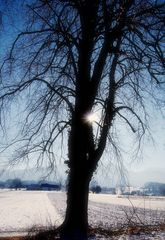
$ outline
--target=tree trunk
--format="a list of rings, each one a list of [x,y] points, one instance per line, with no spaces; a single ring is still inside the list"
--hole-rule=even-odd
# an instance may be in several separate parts
[[[88,224],[88,200],[89,184],[90,180],[86,172],[85,173],[83,169],[81,169],[81,171],[74,169],[75,170],[71,170],[69,177],[68,189],[67,198],[67,206],[65,219],[63,225],[62,223],[61,232],[61,239],[64,240],[86,240],[87,238]]]
[[[93,147],[91,143],[93,135],[92,136],[91,126],[84,122],[83,117],[86,112],[83,107],[77,107],[76,113],[72,120],[72,125],[68,141],[68,158],[69,156],[68,166],[70,170],[68,178],[67,206],[65,218],[64,222],[61,227],[61,240],[87,240],[88,222],[88,201],[89,185],[93,171],[90,170],[89,165],[89,157],[91,150]],[[80,104],[78,106],[83,105],[85,100],[82,105]]]

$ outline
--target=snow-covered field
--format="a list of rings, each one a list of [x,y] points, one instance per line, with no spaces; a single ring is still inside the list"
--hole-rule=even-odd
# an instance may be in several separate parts
[[[61,220],[60,216],[57,212],[56,208],[54,208],[49,199],[46,192],[39,192],[17,191],[0,191],[0,233],[27,231],[27,229],[31,228],[35,226],[45,226],[57,224],[60,224]]]
[[[95,202],[104,203],[109,203],[117,205],[127,206],[131,207],[132,205],[137,208],[142,208],[156,210],[165,210],[165,197],[145,196],[121,196],[106,194],[90,194],[90,200]]]
[[[1,235],[5,233],[26,231],[35,226],[41,227],[42,226],[51,226],[55,225],[57,226],[61,223],[65,213],[66,203],[66,194],[62,192],[27,191],[0,191],[0,231]],[[97,226],[108,228],[121,228],[124,226],[130,226],[136,224],[150,224],[165,223],[165,198],[152,198],[154,197],[146,198],[122,198],[115,195],[97,194],[90,194],[89,199],[89,224],[95,227]],[[165,233],[162,238],[147,238],[150,239],[159,239],[161,240],[165,239]],[[145,239],[144,237],[142,238],[135,238],[138,239]],[[131,239],[131,238],[120,238],[123,239]]]
[[[119,197],[115,195],[97,194],[89,194],[89,224],[94,227],[100,227],[108,229],[122,229],[126,227],[132,226],[145,225],[143,224],[149,225],[153,225],[163,223],[165,223],[165,198],[152,198],[154,197],[146,198],[141,198],[143,197],[137,198],[138,197],[129,199],[125,197]],[[66,198],[65,193],[61,193],[55,192],[57,193],[50,192],[48,195],[51,201],[61,216],[64,216],[65,213],[66,203],[65,204]],[[143,233],[142,235],[130,236],[124,234],[124,236],[111,238],[117,240],[159,240],[165,240],[165,232],[158,234],[153,232],[149,235],[145,236]],[[97,238],[100,239],[104,240],[101,238]]]

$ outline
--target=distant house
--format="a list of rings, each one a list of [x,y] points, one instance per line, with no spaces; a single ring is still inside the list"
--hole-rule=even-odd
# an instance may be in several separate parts
[[[44,183],[40,185],[40,189],[42,190],[51,191],[55,190],[53,191],[57,191],[61,190],[61,186],[57,184],[54,184]]]

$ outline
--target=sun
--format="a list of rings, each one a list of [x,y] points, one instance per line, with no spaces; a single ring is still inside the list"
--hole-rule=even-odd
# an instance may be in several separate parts
[[[96,113],[90,112],[86,114],[84,118],[86,122],[90,123],[90,124],[98,122],[98,117]]]

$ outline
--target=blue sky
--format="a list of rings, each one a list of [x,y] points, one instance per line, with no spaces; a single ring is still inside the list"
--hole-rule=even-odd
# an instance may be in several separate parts
[[[162,181],[161,180],[165,182],[165,173],[164,175],[165,169],[165,112],[161,113],[155,110],[151,110],[151,114],[150,127],[153,138],[155,142],[153,144],[151,140],[146,140],[143,147],[143,159],[139,159],[132,162],[132,158],[128,154],[124,154],[124,160],[126,168],[130,171],[130,177],[132,182],[137,186],[139,181],[139,183],[143,182],[142,178],[146,180],[151,181],[149,180]],[[0,35],[0,44],[1,48],[0,51],[0,55],[3,55],[3,52],[9,44],[15,37],[17,33],[23,26],[22,16],[20,11],[20,14],[16,13],[20,7],[22,1],[17,1],[17,7],[13,13],[11,17],[7,9],[4,4],[4,3],[8,1],[0,0],[0,10],[2,14],[2,24]],[[107,156],[105,156],[105,160],[104,164],[100,166],[100,169],[95,177],[98,182],[102,182],[102,184],[107,185],[113,181],[113,175],[109,175],[104,172],[108,163]],[[130,142],[126,140],[126,142],[129,146]],[[14,112],[17,112],[17,108],[15,108]],[[5,157],[1,156],[0,160]],[[107,167],[107,172],[110,171]],[[60,174],[63,175],[63,173]]]

